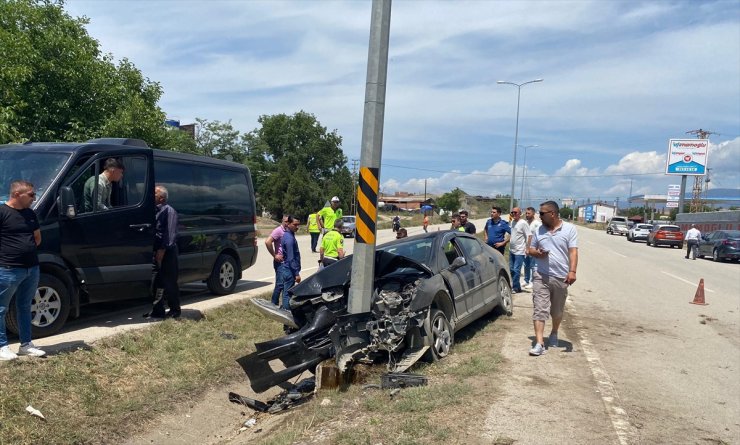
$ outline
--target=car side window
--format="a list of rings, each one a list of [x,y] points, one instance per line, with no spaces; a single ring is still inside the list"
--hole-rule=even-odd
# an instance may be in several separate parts
[[[481,244],[477,240],[464,237],[458,237],[456,239],[470,258],[475,258],[481,255],[482,251]]]
[[[452,237],[449,241],[443,243],[442,247],[443,251],[443,255],[440,256],[440,267],[444,269],[450,266],[456,257],[461,256],[461,251],[456,238]]]

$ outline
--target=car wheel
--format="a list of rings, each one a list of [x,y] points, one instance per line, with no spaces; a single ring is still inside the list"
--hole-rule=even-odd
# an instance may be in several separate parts
[[[431,331],[426,333],[429,337],[431,341],[430,349],[424,354],[424,359],[429,362],[435,362],[447,356],[454,341],[453,333],[449,322],[444,313],[438,309],[431,309],[429,327]]]
[[[207,286],[212,293],[219,295],[226,295],[233,292],[237,283],[237,264],[235,260],[231,255],[225,254],[220,254],[215,263],[211,274],[207,281]]]
[[[651,244],[648,238],[646,241],[646,246],[650,246]]]
[[[495,309],[497,314],[502,315],[511,316],[513,313],[513,303],[511,287],[505,277],[500,276],[498,280],[497,291],[499,295],[501,300],[499,305]]]
[[[55,334],[63,327],[69,315],[71,302],[69,290],[62,280],[52,275],[41,272],[38,287],[31,304],[32,337],[36,338],[48,336]],[[16,310],[8,310],[6,318],[8,330],[15,334],[19,333],[19,327]],[[15,308],[15,296],[10,303],[9,308]]]
[[[717,250],[718,249],[713,249],[712,256],[713,261],[718,262],[722,261],[721,260],[720,256],[719,258],[719,254]]]

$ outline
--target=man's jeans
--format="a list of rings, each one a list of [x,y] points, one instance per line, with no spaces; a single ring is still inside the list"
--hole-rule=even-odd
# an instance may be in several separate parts
[[[38,265],[30,268],[9,268],[0,266],[0,347],[8,345],[5,320],[11,298],[15,295],[18,326],[21,345],[31,342],[31,304],[37,290],[40,274]]]
[[[698,240],[692,240],[687,240],[687,245],[686,258],[688,259],[690,255],[691,255],[693,259],[696,259],[698,248]]]
[[[509,263],[510,267],[510,271],[512,278],[512,290],[516,292],[521,292],[520,280],[521,270],[525,259],[525,255],[517,255],[510,252],[510,259]]]
[[[290,293],[287,291],[295,285],[295,277],[290,269],[287,265],[281,264],[277,271],[277,278],[279,283],[282,290],[282,301],[281,308],[288,310],[290,309],[289,303],[290,299]]]
[[[275,283],[271,299],[272,304],[279,306],[280,304],[280,295],[282,294],[283,288],[281,287],[280,276],[279,270],[282,263],[279,263],[273,260],[273,267],[275,271]]]
[[[534,257],[527,255],[524,260],[524,281],[528,284],[532,282],[532,275],[534,270],[536,270],[536,265]]]

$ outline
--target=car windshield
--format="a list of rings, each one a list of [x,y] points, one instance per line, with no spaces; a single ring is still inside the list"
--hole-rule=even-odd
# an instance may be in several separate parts
[[[344,223],[354,223],[355,221],[355,217],[353,216],[346,216],[341,218]]]
[[[394,244],[377,249],[412,259],[421,264],[429,264],[429,261],[432,250],[432,239],[426,238],[422,239]]]
[[[7,201],[11,181],[20,179],[28,181],[34,185],[38,203],[69,157],[70,154],[12,150],[0,150],[0,203]]]

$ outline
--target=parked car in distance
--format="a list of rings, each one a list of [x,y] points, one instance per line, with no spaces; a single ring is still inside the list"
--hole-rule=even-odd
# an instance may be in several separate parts
[[[657,247],[660,245],[668,245],[672,247],[681,248],[683,244],[684,236],[680,229],[680,227],[676,225],[664,224],[655,224],[647,237],[647,246]]]
[[[349,237],[354,238],[356,233],[356,223],[355,216],[343,216],[342,219],[343,225],[340,232],[344,237]]]
[[[379,246],[375,256],[374,296],[366,313],[348,313],[352,256],[347,257],[319,271],[291,289],[290,310],[285,310],[271,304],[269,300],[253,299],[252,303],[266,316],[295,330],[283,337],[255,344],[256,351],[238,360],[248,375],[252,389],[261,392],[314,368],[323,360],[335,356],[342,372],[350,362],[370,363],[380,359],[388,360],[388,367],[395,372],[403,372],[419,359],[436,361],[448,355],[457,331],[495,309],[502,314],[511,315],[513,308],[509,269],[502,255],[472,235],[456,231],[437,231],[397,240]],[[277,361],[281,361],[284,367],[276,368]]]
[[[698,256],[702,258],[709,255],[714,261],[722,261],[726,259],[740,261],[740,230],[721,230],[707,233],[703,235],[698,244]]]
[[[627,236],[627,240],[631,242],[638,240],[647,240],[650,232],[653,226],[650,224],[638,223],[629,229]]]
[[[610,219],[607,225],[606,231],[608,235],[609,234],[627,235],[629,230],[628,221],[626,217],[616,216]]]

